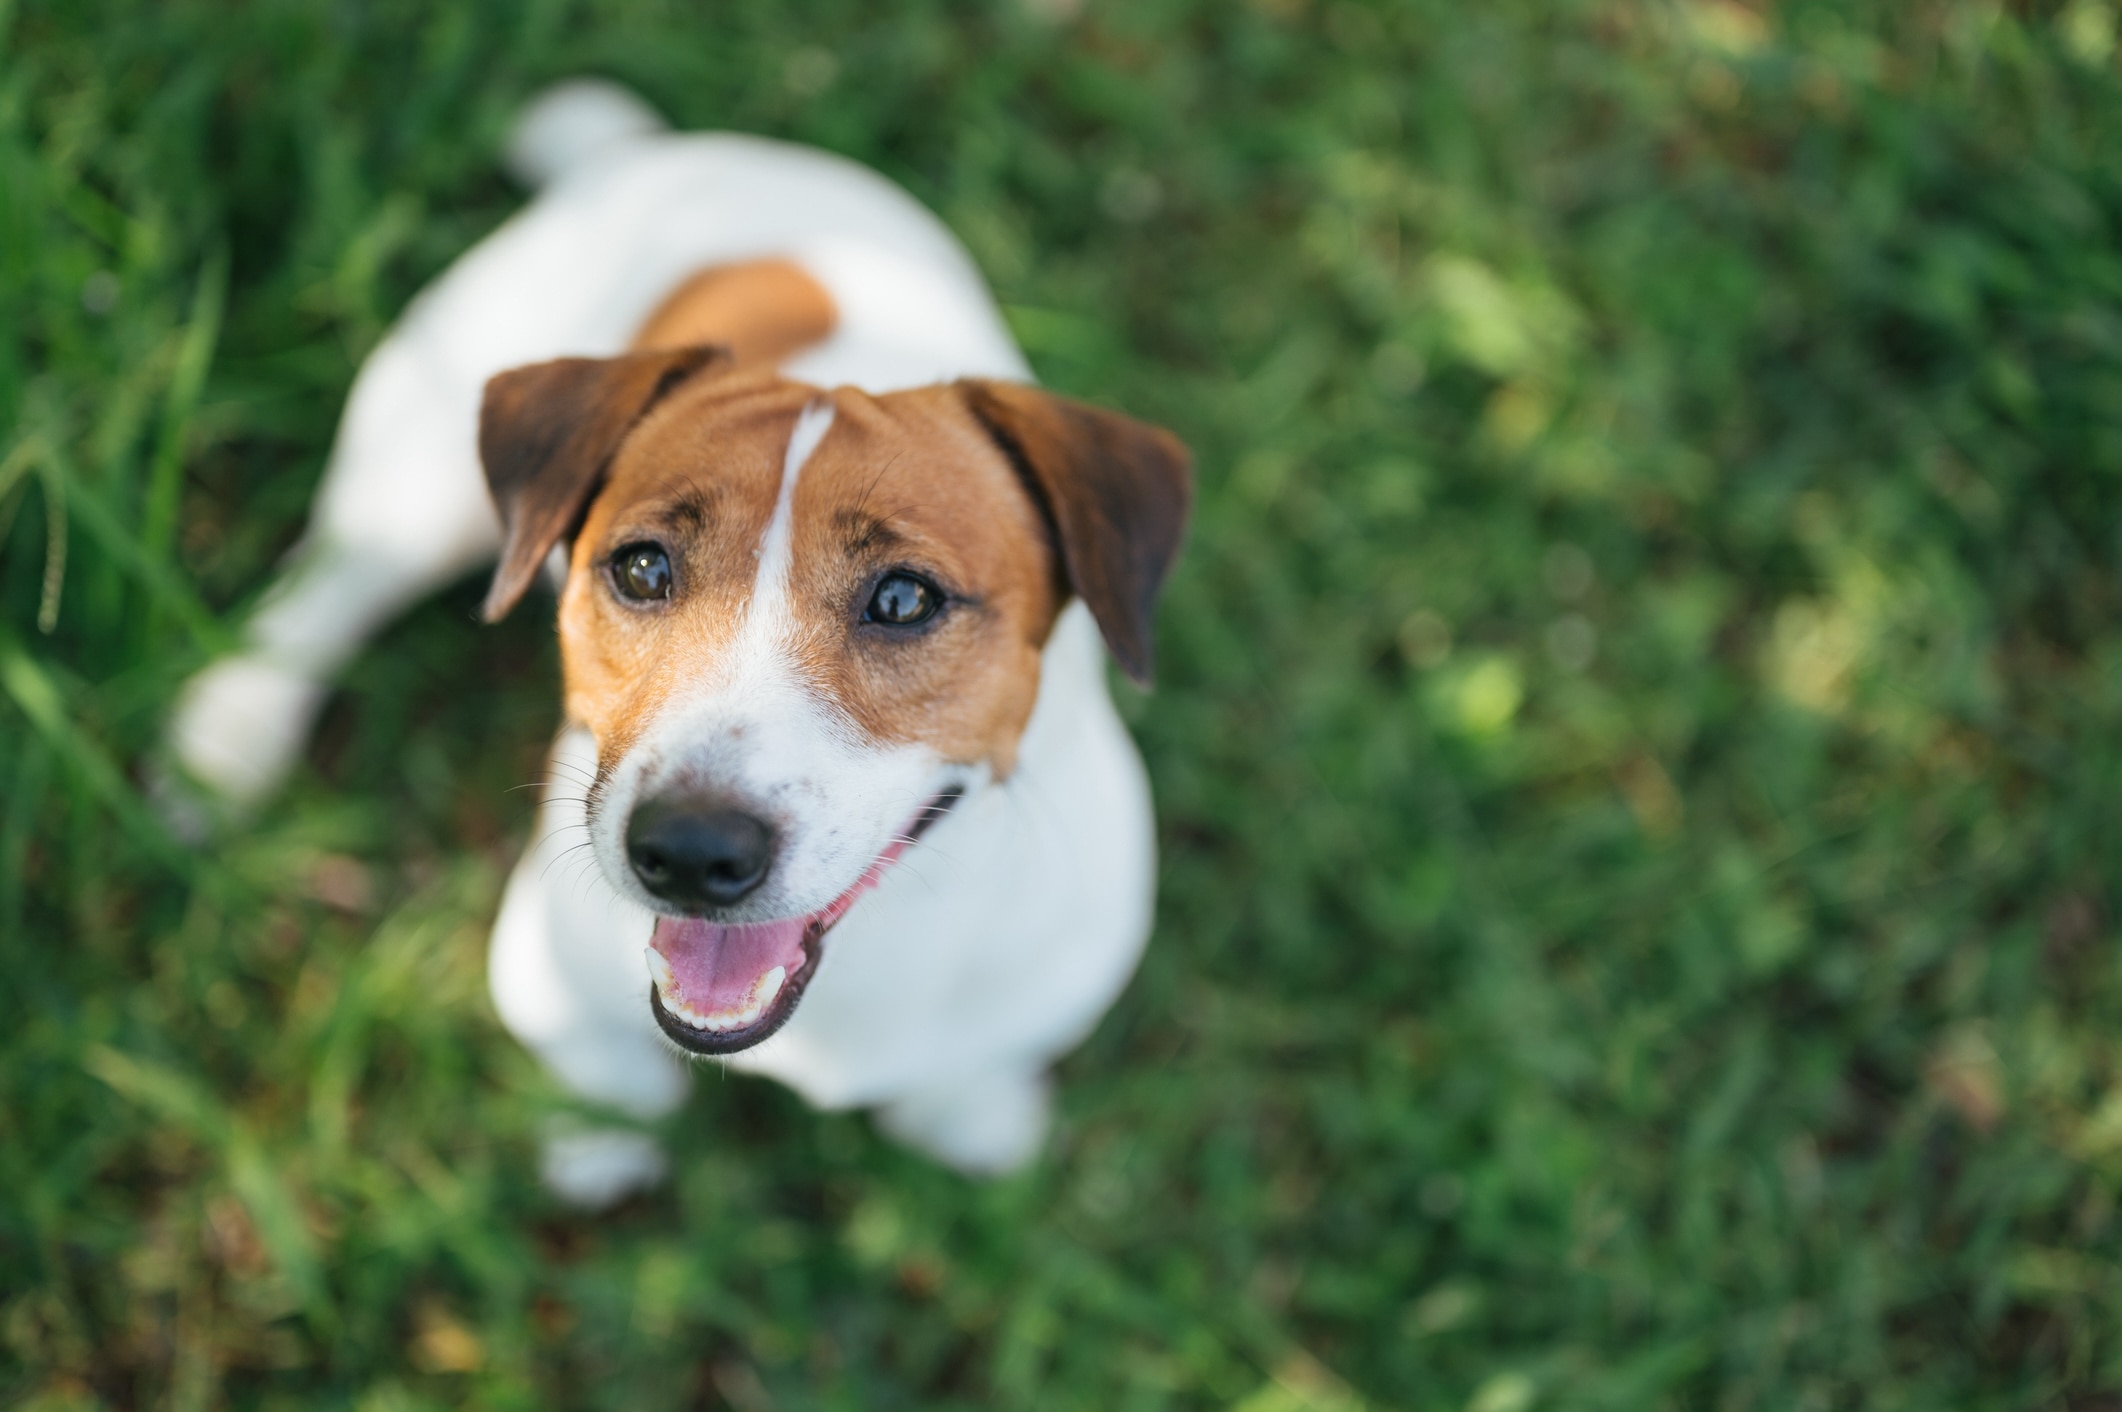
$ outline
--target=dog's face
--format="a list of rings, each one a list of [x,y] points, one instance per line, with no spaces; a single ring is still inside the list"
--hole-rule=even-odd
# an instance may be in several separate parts
[[[596,736],[600,759],[589,793],[591,846],[608,882],[658,915],[647,949],[655,1016],[671,1039],[696,1052],[730,1052],[759,1042],[787,1020],[816,966],[823,935],[931,821],[966,793],[1008,774],[1038,691],[1041,647],[1069,593],[1085,597],[1124,668],[1146,677],[1149,613],[1182,529],[1188,494],[1185,452],[1165,433],[1026,388],[970,382],[873,397],[849,388],[829,392],[729,365],[705,349],[537,365],[495,378],[482,419],[481,448],[509,541],[487,611],[506,612],[555,542],[573,538],[559,615],[568,714]]]

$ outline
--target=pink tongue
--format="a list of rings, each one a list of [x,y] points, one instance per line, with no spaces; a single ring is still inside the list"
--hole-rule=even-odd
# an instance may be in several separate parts
[[[697,1013],[712,1015],[747,1009],[756,983],[777,965],[785,970],[785,980],[793,980],[806,962],[801,945],[806,931],[814,922],[821,924],[821,932],[835,924],[860,896],[872,888],[905,850],[906,843],[894,843],[848,891],[819,911],[808,915],[753,924],[725,925],[701,919],[657,917],[650,944],[669,966],[678,994],[665,999],[682,1002]]]
[[[792,978],[805,963],[801,943],[810,918],[801,917],[747,925],[721,925],[706,920],[658,917],[650,944],[668,964],[679,994],[665,999],[679,1001],[703,1015],[745,1010],[757,980],[778,965]]]

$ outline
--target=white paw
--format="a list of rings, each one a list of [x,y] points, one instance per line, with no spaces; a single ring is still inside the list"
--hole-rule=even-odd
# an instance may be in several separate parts
[[[1039,1153],[1050,1123],[1049,1089],[1044,1075],[1005,1070],[920,1089],[880,1107],[875,1115],[878,1126],[890,1136],[971,1176],[1000,1176],[1022,1168]]]
[[[167,736],[175,760],[190,778],[207,787],[239,812],[263,801],[286,777],[300,754],[326,689],[310,678],[254,656],[236,656],[216,662],[191,679],[183,690]]]
[[[668,1162],[659,1142],[648,1134],[623,1129],[570,1127],[552,1132],[543,1143],[540,1174],[548,1188],[570,1204],[593,1210],[608,1207],[628,1196],[659,1184],[668,1171]]]

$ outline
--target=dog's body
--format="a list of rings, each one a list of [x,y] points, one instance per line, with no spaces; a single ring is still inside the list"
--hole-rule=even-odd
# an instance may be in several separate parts
[[[816,151],[736,136],[672,136],[612,91],[570,90],[534,108],[519,135],[517,162],[548,182],[540,197],[427,290],[361,370],[297,565],[254,620],[251,652],[211,668],[189,690],[172,734],[180,763],[238,802],[262,796],[293,762],[329,678],[378,623],[501,551],[491,611],[505,611],[555,546],[570,548],[560,615],[570,706],[534,842],[510,881],[492,942],[492,991],[502,1019],[573,1090],[644,1118],[670,1111],[686,1087],[676,1044],[782,1080],[820,1107],[875,1106],[888,1130],[968,1171],[1003,1171],[1030,1157],[1045,1130],[1044,1068],[1086,1033],[1129,976],[1150,927],[1154,864],[1147,778],[1108,696],[1100,628],[1130,669],[1146,670],[1146,614],[1184,518],[1184,454],[1144,428],[1009,386],[1028,374],[975,270],[940,222],[876,174]],[[603,1130],[556,1137],[546,1174],[578,1200],[603,1201],[655,1176],[661,1158],[641,1136]],[[1099,457],[1146,465],[1146,493],[1097,470]],[[757,835],[758,867],[696,853]],[[652,830],[682,805],[670,858]]]

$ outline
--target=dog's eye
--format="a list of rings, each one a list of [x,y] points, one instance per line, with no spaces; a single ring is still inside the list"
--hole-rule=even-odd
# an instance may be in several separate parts
[[[899,626],[915,625],[932,617],[941,605],[941,593],[929,583],[911,574],[896,572],[887,575],[877,584],[864,616],[868,621]]]
[[[649,542],[626,546],[615,553],[612,562],[614,581],[620,593],[627,598],[644,601],[667,599],[671,591],[672,571],[667,554],[661,547]]]

